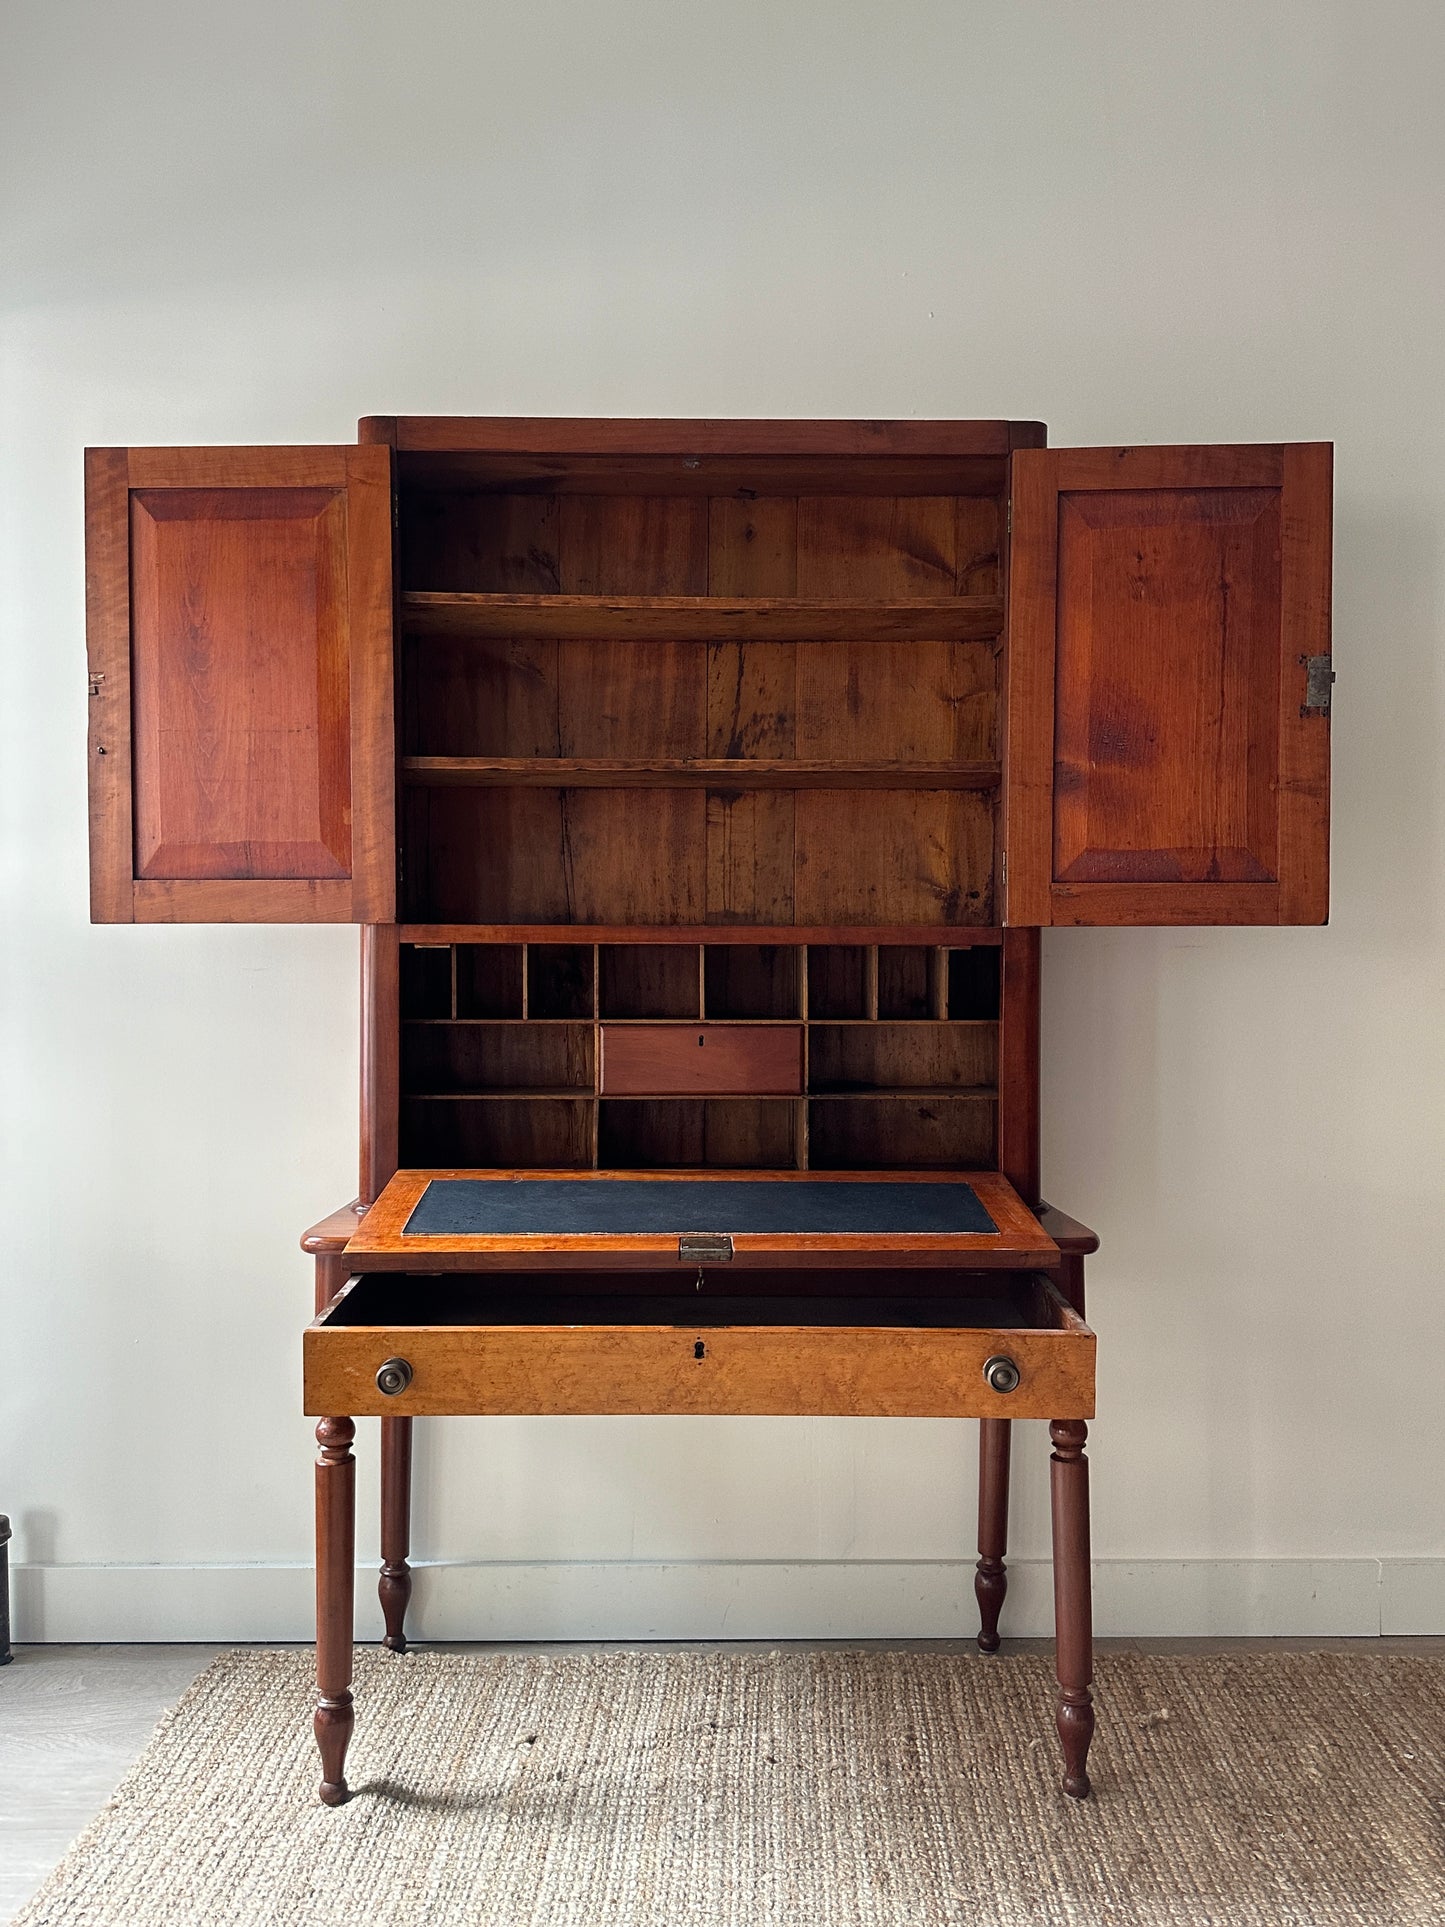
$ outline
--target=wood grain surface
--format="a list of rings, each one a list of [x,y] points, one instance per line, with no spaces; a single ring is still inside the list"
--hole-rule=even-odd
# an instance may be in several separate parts
[[[862,1234],[733,1234],[734,1266],[767,1265],[783,1257],[798,1265],[967,1265],[971,1267],[1052,1267],[1058,1263],[1058,1249],[1004,1178],[994,1171],[760,1170],[613,1171],[539,1169],[406,1169],[398,1171],[366,1214],[346,1248],[347,1262],[359,1268],[445,1270],[604,1267],[641,1269],[675,1267],[679,1256],[676,1236],[493,1236],[478,1234],[410,1235],[404,1227],[431,1180],[462,1177],[512,1178],[553,1177],[603,1183],[626,1177],[661,1183],[702,1179],[724,1184],[734,1177],[781,1183],[840,1181],[912,1183],[963,1182],[970,1185],[997,1228],[996,1233]]]
[[[600,1025],[599,1091],[603,1096],[636,1095],[799,1094],[802,1089],[802,1026],[748,1026],[723,1023]]]
[[[385,921],[395,910],[391,610],[391,452],[369,449],[144,449],[87,451],[87,553],[93,916],[100,921]]]
[[[919,595],[912,597],[741,597],[737,595],[621,595],[595,591],[575,595],[417,590],[403,593],[399,614],[408,633],[422,637],[670,640],[714,642],[738,635],[756,643],[847,639],[865,644],[903,640],[990,639],[1001,633],[1003,609],[998,595]]]
[[[819,1326],[669,1325],[348,1326],[320,1318],[304,1335],[305,1411],[314,1415],[344,1404],[357,1415],[639,1414],[996,1417],[1093,1416],[1095,1336],[1050,1288],[1046,1287],[1052,1327],[915,1328],[900,1324]],[[412,1384],[398,1397],[381,1394],[374,1381],[382,1361],[400,1355],[413,1366]],[[983,1377],[984,1361],[1001,1352],[1018,1364],[1021,1382],[1011,1394],[996,1393]]]
[[[1011,445],[1010,430],[1037,426],[999,421],[943,421],[762,418],[604,418],[443,416],[401,416],[388,419],[387,435],[402,450],[468,451],[473,450],[548,455],[631,455],[646,458],[697,455],[816,455],[853,457],[1002,455]],[[363,433],[371,421],[383,418],[362,418]]]
[[[1007,922],[1128,924],[1322,921],[1327,912],[1329,717],[1305,707],[1306,660],[1329,652],[1331,450],[1327,444],[1289,446],[1024,451],[1013,456],[1004,835],[1009,860]]]

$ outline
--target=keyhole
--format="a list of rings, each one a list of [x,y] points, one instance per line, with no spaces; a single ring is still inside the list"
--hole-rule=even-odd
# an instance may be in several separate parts
[[[695,1342],[694,1351],[694,1358],[701,1361],[705,1356],[705,1342],[699,1339]]]
[[[700,1048],[705,1044],[705,1036],[700,1034],[697,1041]]]

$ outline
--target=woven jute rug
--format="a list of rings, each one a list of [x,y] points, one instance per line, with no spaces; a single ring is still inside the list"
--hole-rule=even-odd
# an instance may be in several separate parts
[[[1445,1922],[1445,1660],[1378,1656],[1105,1657],[1099,1667],[1094,1799],[1074,1804],[1060,1794],[1047,1660],[875,1651],[359,1656],[351,1804],[333,1812],[316,1804],[308,1654],[255,1652],[222,1657],[187,1691],[108,1806],[19,1919],[23,1923],[300,1927],[480,1923],[490,1927],[1026,1927],[1128,1923],[1130,1927],[1404,1927]]]

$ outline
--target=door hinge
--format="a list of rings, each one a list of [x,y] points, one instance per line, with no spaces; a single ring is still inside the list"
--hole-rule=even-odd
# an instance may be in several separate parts
[[[728,1234],[690,1232],[681,1234],[678,1239],[678,1257],[680,1261],[692,1262],[700,1264],[704,1262],[730,1262],[734,1255],[732,1237]]]
[[[1336,678],[1328,654],[1310,656],[1302,655],[1297,659],[1306,671],[1305,699],[1300,710],[1301,717],[1330,714],[1332,706],[1332,686]]]
[[[91,671],[89,675],[89,695],[93,698],[98,697],[106,680],[105,673]]]

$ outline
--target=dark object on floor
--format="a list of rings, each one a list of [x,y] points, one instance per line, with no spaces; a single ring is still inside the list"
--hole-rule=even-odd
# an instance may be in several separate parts
[[[8,1544],[11,1537],[11,1529],[8,1515],[0,1514],[0,1665],[8,1664],[13,1658],[10,1640],[10,1622],[8,1568]]]

